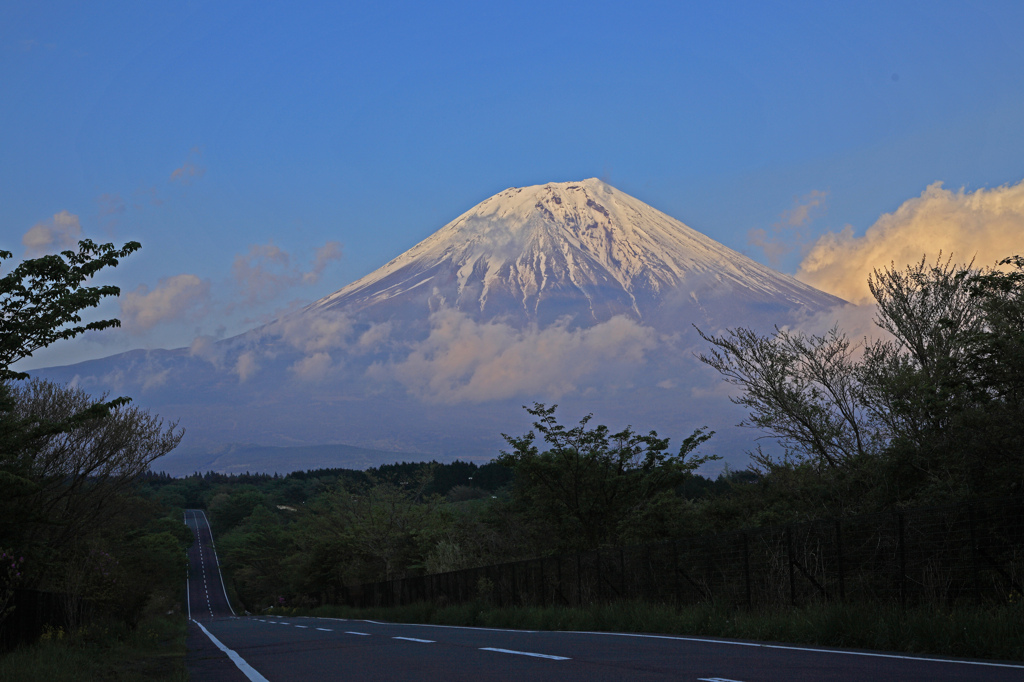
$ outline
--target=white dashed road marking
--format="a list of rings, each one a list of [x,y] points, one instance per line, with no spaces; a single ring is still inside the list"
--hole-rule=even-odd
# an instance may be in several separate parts
[[[552,655],[504,649],[500,648],[484,647],[479,650],[519,655],[556,660],[572,660],[568,657],[565,657]]]

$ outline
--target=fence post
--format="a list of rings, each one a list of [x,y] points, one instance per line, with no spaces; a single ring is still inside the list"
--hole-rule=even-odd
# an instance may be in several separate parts
[[[904,530],[904,516],[902,512],[898,512],[896,515],[898,530],[897,538],[898,546],[898,552],[900,567],[899,584],[898,584],[901,606],[906,606],[906,554]]]
[[[639,594],[640,598],[646,600],[650,598],[651,590],[651,584],[650,575],[653,571],[653,565],[651,559],[651,543],[644,544],[645,556],[643,566],[643,570],[638,574],[640,583]]]
[[[981,601],[981,591],[977,564],[978,544],[975,531],[974,502],[968,502],[968,514],[970,541],[970,559],[975,599],[976,603]]]
[[[679,578],[678,555],[678,550],[676,541],[672,540],[673,568],[673,573],[674,583],[677,605],[682,605],[681,592]]]
[[[790,597],[791,605],[796,607],[796,601],[794,577],[794,572],[793,553],[791,525],[786,525],[786,536],[788,567],[789,579]]]
[[[626,598],[626,576],[625,569],[624,550],[621,546],[619,550],[620,558],[620,586],[621,588],[620,595],[621,600]]]
[[[539,565],[539,579],[540,597],[538,605],[542,607],[546,605],[546,596],[544,568],[545,558],[541,557],[538,561]]]
[[[581,556],[578,552],[576,556],[577,562],[577,597],[578,605],[583,606],[582,585],[582,575]]]
[[[562,573],[562,556],[560,553],[557,557],[557,568],[556,583],[557,587],[553,592],[552,605],[555,605],[555,594],[561,594],[564,601],[568,602],[564,595],[564,589]]]
[[[845,601],[846,597],[845,592],[845,585],[844,562],[841,526],[841,522],[838,517],[835,521],[835,533],[837,553],[837,566],[839,593],[841,601]]]
[[[745,584],[746,600],[748,609],[752,608],[752,593],[750,568],[749,545],[748,533],[744,532],[742,534],[743,541],[744,563]]]

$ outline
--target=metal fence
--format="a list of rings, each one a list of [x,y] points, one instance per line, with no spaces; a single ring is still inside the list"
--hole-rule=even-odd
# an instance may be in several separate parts
[[[356,607],[402,605],[420,601],[456,603],[478,600],[498,605],[584,605],[624,599],[680,604],[708,603],[762,609],[835,600],[907,605],[1000,602],[1019,600],[1024,591],[1024,498],[1007,498],[704,535],[656,543],[532,559],[346,588],[340,601]]]

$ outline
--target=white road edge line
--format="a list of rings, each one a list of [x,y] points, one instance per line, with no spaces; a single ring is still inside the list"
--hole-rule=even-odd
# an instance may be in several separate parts
[[[270,682],[257,671],[234,651],[228,648],[207,630],[199,621],[192,620],[209,638],[214,644],[230,658],[244,675],[252,682]]]
[[[188,618],[191,619],[190,594],[189,596],[190,588],[189,575],[190,569],[187,569],[186,574],[186,593],[188,614]],[[185,525],[188,526],[187,512],[182,511],[185,518]],[[196,534],[197,538],[198,540],[198,534]]]
[[[420,639],[407,637],[395,636],[392,639],[409,641],[421,643],[435,643],[435,641],[431,640]]]
[[[1024,665],[979,661],[933,658],[929,657],[831,649],[736,641],[647,634],[581,631],[556,631],[568,634],[582,634],[659,639],[764,648],[797,651],[897,659],[921,662],[932,662],[1018,669],[1024,669]]]
[[[571,660],[571,658],[567,657],[520,651],[499,648],[485,647],[479,649],[482,651],[488,651],[511,654],[542,658],[556,660]]]

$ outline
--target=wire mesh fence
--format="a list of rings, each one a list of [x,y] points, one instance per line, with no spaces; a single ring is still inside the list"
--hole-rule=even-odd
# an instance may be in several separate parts
[[[763,609],[830,601],[889,603],[904,605],[1003,602],[1018,600],[1024,591],[1024,498],[1005,498],[703,535],[656,543],[531,559],[345,588],[340,602],[356,607],[404,605],[424,600],[450,605],[476,600],[500,606],[586,605],[624,599],[684,605],[702,603]]]

